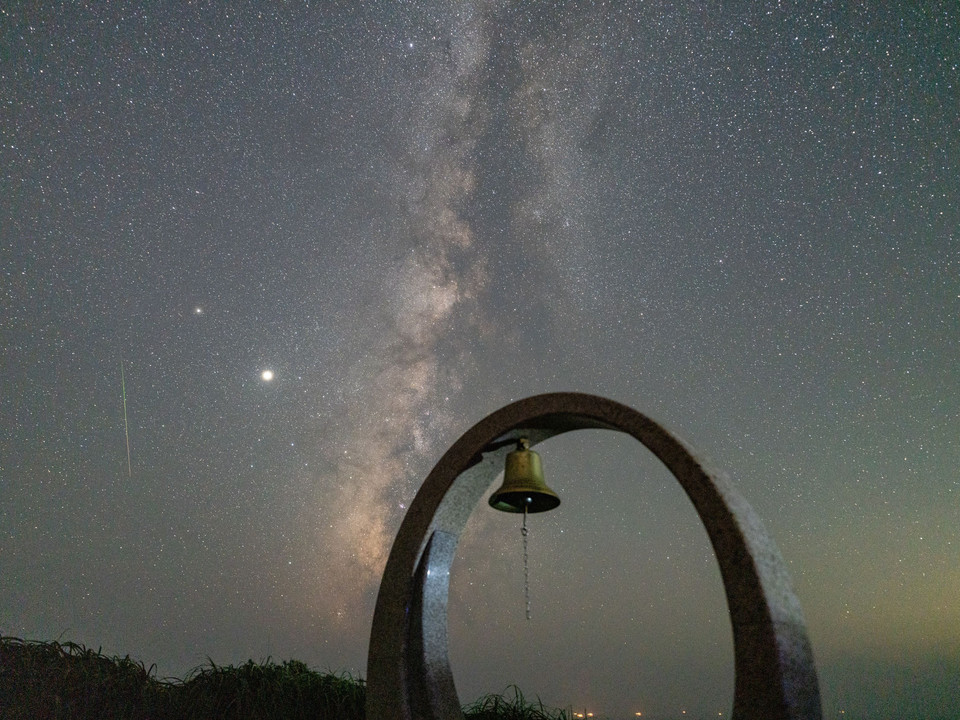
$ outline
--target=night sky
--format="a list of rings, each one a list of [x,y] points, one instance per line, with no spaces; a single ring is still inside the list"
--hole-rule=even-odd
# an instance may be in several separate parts
[[[799,3],[451,2],[186,3],[4,3],[0,31],[0,633],[33,639],[74,641],[157,665],[159,676],[182,676],[200,663],[299,658],[314,667],[363,674],[380,571],[404,513],[433,463],[471,425],[511,400],[558,389],[602,394],[654,417],[726,472],[762,518],[786,559],[808,622],[827,718],[960,717],[960,8],[954,3]],[[733,706],[732,639],[719,570],[699,519],[674,478],[634,439],[592,430],[555,438],[537,447],[561,508],[529,519],[531,621],[525,620],[520,518],[478,506],[461,541],[450,587],[450,654],[462,701],[517,683],[528,697],[614,716],[716,717]]]

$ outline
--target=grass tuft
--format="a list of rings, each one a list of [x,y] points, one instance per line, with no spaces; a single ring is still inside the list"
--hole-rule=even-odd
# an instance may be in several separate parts
[[[270,658],[258,665],[251,660],[239,666],[219,666],[208,658],[208,664],[194,669],[182,680],[156,677],[156,668],[126,657],[109,657],[75,643],[27,641],[14,637],[0,637],[0,718],[7,720],[258,720],[281,718],[292,720],[365,720],[365,682],[348,674],[318,673],[296,659],[277,664]],[[464,708],[465,720],[568,720],[564,712],[545,709],[541,702],[527,703],[518,687],[512,685],[513,699],[491,694]]]
[[[509,700],[503,695],[491,694],[478,699],[475,703],[464,708],[464,713],[466,720],[568,720],[567,716],[565,711],[546,708],[538,697],[535,703],[527,703],[519,687],[512,685],[505,690],[513,692],[513,699]]]

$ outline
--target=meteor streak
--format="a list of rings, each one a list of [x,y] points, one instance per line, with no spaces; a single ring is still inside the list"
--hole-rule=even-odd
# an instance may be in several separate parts
[[[132,477],[132,469],[130,451],[130,446],[128,429],[127,410],[125,390],[125,383],[123,358],[121,357],[120,363],[123,410],[126,447],[128,466],[128,477]]]

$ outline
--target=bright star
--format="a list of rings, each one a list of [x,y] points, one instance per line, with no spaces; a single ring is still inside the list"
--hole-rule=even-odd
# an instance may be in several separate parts
[[[262,380],[268,382],[274,380],[274,374],[272,370],[267,369],[262,372],[261,375]]]

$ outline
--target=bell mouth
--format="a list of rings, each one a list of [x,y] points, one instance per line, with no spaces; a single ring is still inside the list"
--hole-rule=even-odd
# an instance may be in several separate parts
[[[491,495],[489,499],[489,505],[495,509],[506,512],[521,513],[525,511],[529,514],[548,511],[558,507],[561,501],[558,496],[540,491],[536,492],[508,491]]]

